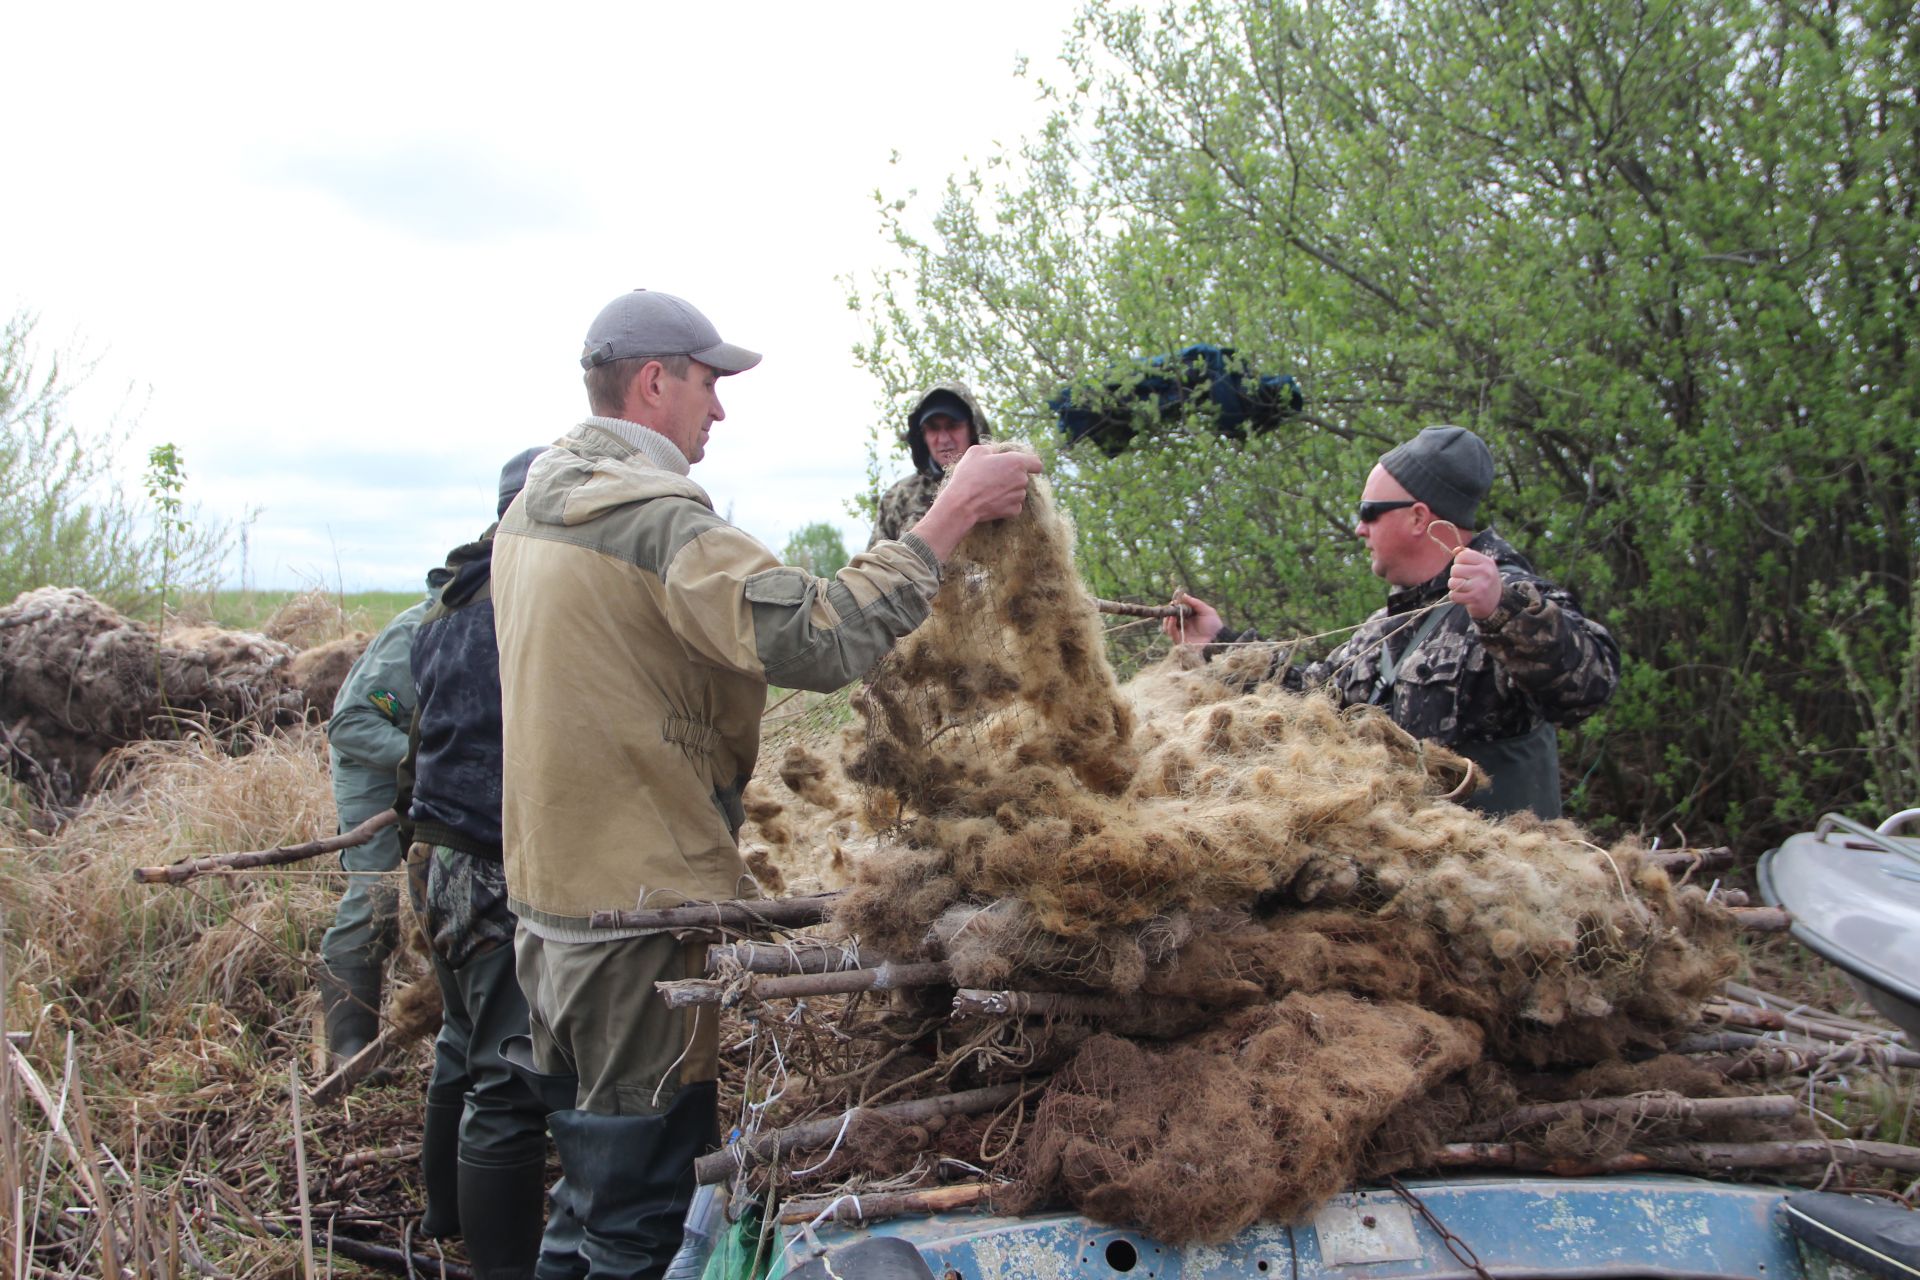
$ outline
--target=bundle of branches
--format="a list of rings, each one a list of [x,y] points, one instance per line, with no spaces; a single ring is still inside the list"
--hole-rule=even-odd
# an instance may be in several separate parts
[[[895,988],[886,1012],[848,1011],[825,1044],[785,1044],[773,1059],[790,1078],[747,1080],[743,1120],[823,1112],[831,1155],[803,1170],[811,1179],[928,1182],[946,1161],[1001,1164],[1011,1181],[995,1202],[1012,1211],[1058,1202],[1177,1241],[1223,1238],[1263,1215],[1290,1220],[1358,1175],[1445,1162],[1450,1139],[1507,1129],[1516,1107],[1590,1096],[1581,1068],[1608,1064],[1608,1090],[1658,1091],[1668,1109],[1560,1113],[1542,1159],[1599,1161],[1619,1155],[1623,1132],[1657,1146],[1684,1127],[1724,1142],[1807,1137],[1788,1106],[1703,1109],[1674,1101],[1727,1094],[1726,1073],[1626,1064],[1694,1037],[1735,964],[1735,915],[1632,840],[1601,849],[1568,822],[1491,821],[1452,802],[1472,783],[1464,759],[1403,733],[1382,714],[1268,688],[1237,696],[1204,668],[1174,663],[1117,688],[1070,554],[1072,535],[1037,480],[1025,516],[976,531],[950,566],[931,620],[889,659],[855,701],[866,722],[849,735],[843,765],[864,819],[882,838],[857,861],[832,917],[860,972],[823,978],[727,979],[676,991],[682,1000]],[[962,1088],[964,1103],[925,1098],[890,1124],[839,1113],[938,1085]],[[799,753],[782,763],[815,808],[837,812],[818,764]],[[781,1034],[782,1021],[761,1015],[741,1051]]]
[[[200,628],[157,635],[151,627],[123,616],[78,588],[44,588],[25,593],[0,612],[0,729],[4,729],[8,770],[54,804],[69,804],[92,786],[99,763],[111,752],[132,742],[298,723],[307,712],[307,702],[288,667],[296,652],[286,644],[252,633]]]

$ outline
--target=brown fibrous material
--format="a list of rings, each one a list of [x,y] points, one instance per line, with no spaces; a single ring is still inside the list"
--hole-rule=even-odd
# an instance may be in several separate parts
[[[838,778],[797,756],[781,769],[790,790],[830,813],[856,808],[880,839],[855,862],[835,920],[874,957],[947,960],[957,987],[1129,996],[1138,1013],[1108,1018],[1053,1078],[1017,1157],[1021,1205],[1066,1201],[1096,1217],[1145,1227],[1170,1240],[1221,1239],[1259,1215],[1294,1216],[1361,1170],[1408,1167],[1463,1125],[1513,1103],[1512,1071],[1592,1063],[1665,1047],[1686,1030],[1735,964],[1730,919],[1697,888],[1677,888],[1633,840],[1602,848],[1571,823],[1518,816],[1497,822],[1454,802],[1473,782],[1462,757],[1405,733],[1382,713],[1263,685],[1247,693],[1195,659],[1175,657],[1120,687],[1105,660],[1096,614],[1071,562],[1072,533],[1036,479],[1023,517],[977,528],[952,559],[932,615],[859,690]]]

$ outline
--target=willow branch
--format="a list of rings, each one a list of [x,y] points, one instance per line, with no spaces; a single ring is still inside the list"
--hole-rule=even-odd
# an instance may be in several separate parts
[[[800,928],[816,925],[826,920],[839,896],[838,891],[784,899],[757,899],[687,903],[665,908],[628,911],[596,911],[590,918],[591,929],[720,929],[742,931]]]
[[[896,964],[888,962],[876,968],[758,978],[744,985],[740,997],[761,1000],[901,989],[943,984],[951,980],[951,972],[946,962],[931,962]],[[689,979],[655,982],[655,986],[670,1009],[726,1002],[733,983],[718,979]]]
[[[378,833],[395,824],[400,815],[389,808],[377,814],[344,833],[304,843],[265,850],[214,855],[158,867],[135,868],[132,873],[136,882],[146,884],[178,884],[207,873],[287,864],[366,844]]]
[[[901,1123],[917,1123],[935,1118],[991,1111],[1020,1097],[1025,1086],[1015,1083],[875,1107],[856,1107],[845,1113],[758,1134],[695,1160],[696,1181],[703,1184],[720,1182],[736,1170],[747,1171],[787,1153],[829,1145],[840,1135],[869,1120],[880,1119]]]

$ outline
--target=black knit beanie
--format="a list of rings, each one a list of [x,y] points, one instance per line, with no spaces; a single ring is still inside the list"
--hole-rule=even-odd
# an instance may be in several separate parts
[[[1493,457],[1484,442],[1470,430],[1450,425],[1424,427],[1415,438],[1381,455],[1380,465],[1416,499],[1427,504],[1436,516],[1464,530],[1475,529],[1476,509],[1490,491],[1494,476]]]

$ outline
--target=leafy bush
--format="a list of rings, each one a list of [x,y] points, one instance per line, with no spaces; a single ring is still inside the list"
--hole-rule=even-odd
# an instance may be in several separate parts
[[[129,614],[142,612],[158,598],[163,580],[172,588],[206,586],[214,580],[227,543],[222,529],[197,520],[192,509],[176,509],[164,538],[137,501],[123,490],[112,467],[126,436],[112,427],[94,429],[76,425],[67,414],[67,399],[77,380],[62,359],[37,348],[32,316],[16,313],[0,331],[0,605],[24,591],[46,585],[80,587]]]
[[[1240,445],[1176,419],[1113,461],[1083,445],[1056,458],[1052,471],[1097,590],[1157,599],[1182,584],[1278,634],[1316,633],[1353,622],[1381,598],[1345,532],[1363,477],[1380,452],[1426,423],[1457,421],[1484,434],[1500,460],[1491,521],[1617,632],[1630,665],[1615,704],[1568,744],[1581,810],[1658,831],[1760,839],[1828,808],[1860,804],[1911,710],[1913,572],[1920,559],[1920,252],[1920,23],[1911,6],[1882,0],[1529,0],[1523,3],[1201,0],[1145,12],[1091,3],[1074,25],[1054,115],[1039,136],[950,182],[926,232],[906,200],[880,206],[904,262],[855,298],[873,324],[860,355],[898,401],[931,376],[968,375],[1006,424],[1058,452],[1045,401],[1065,383],[1098,388],[1123,362],[1204,340],[1232,346],[1253,372],[1296,374],[1309,400],[1296,424]]]
[[[838,529],[827,522],[815,522],[800,529],[791,535],[782,552],[781,559],[785,564],[804,568],[817,576],[831,576],[846,564],[850,558]]]

